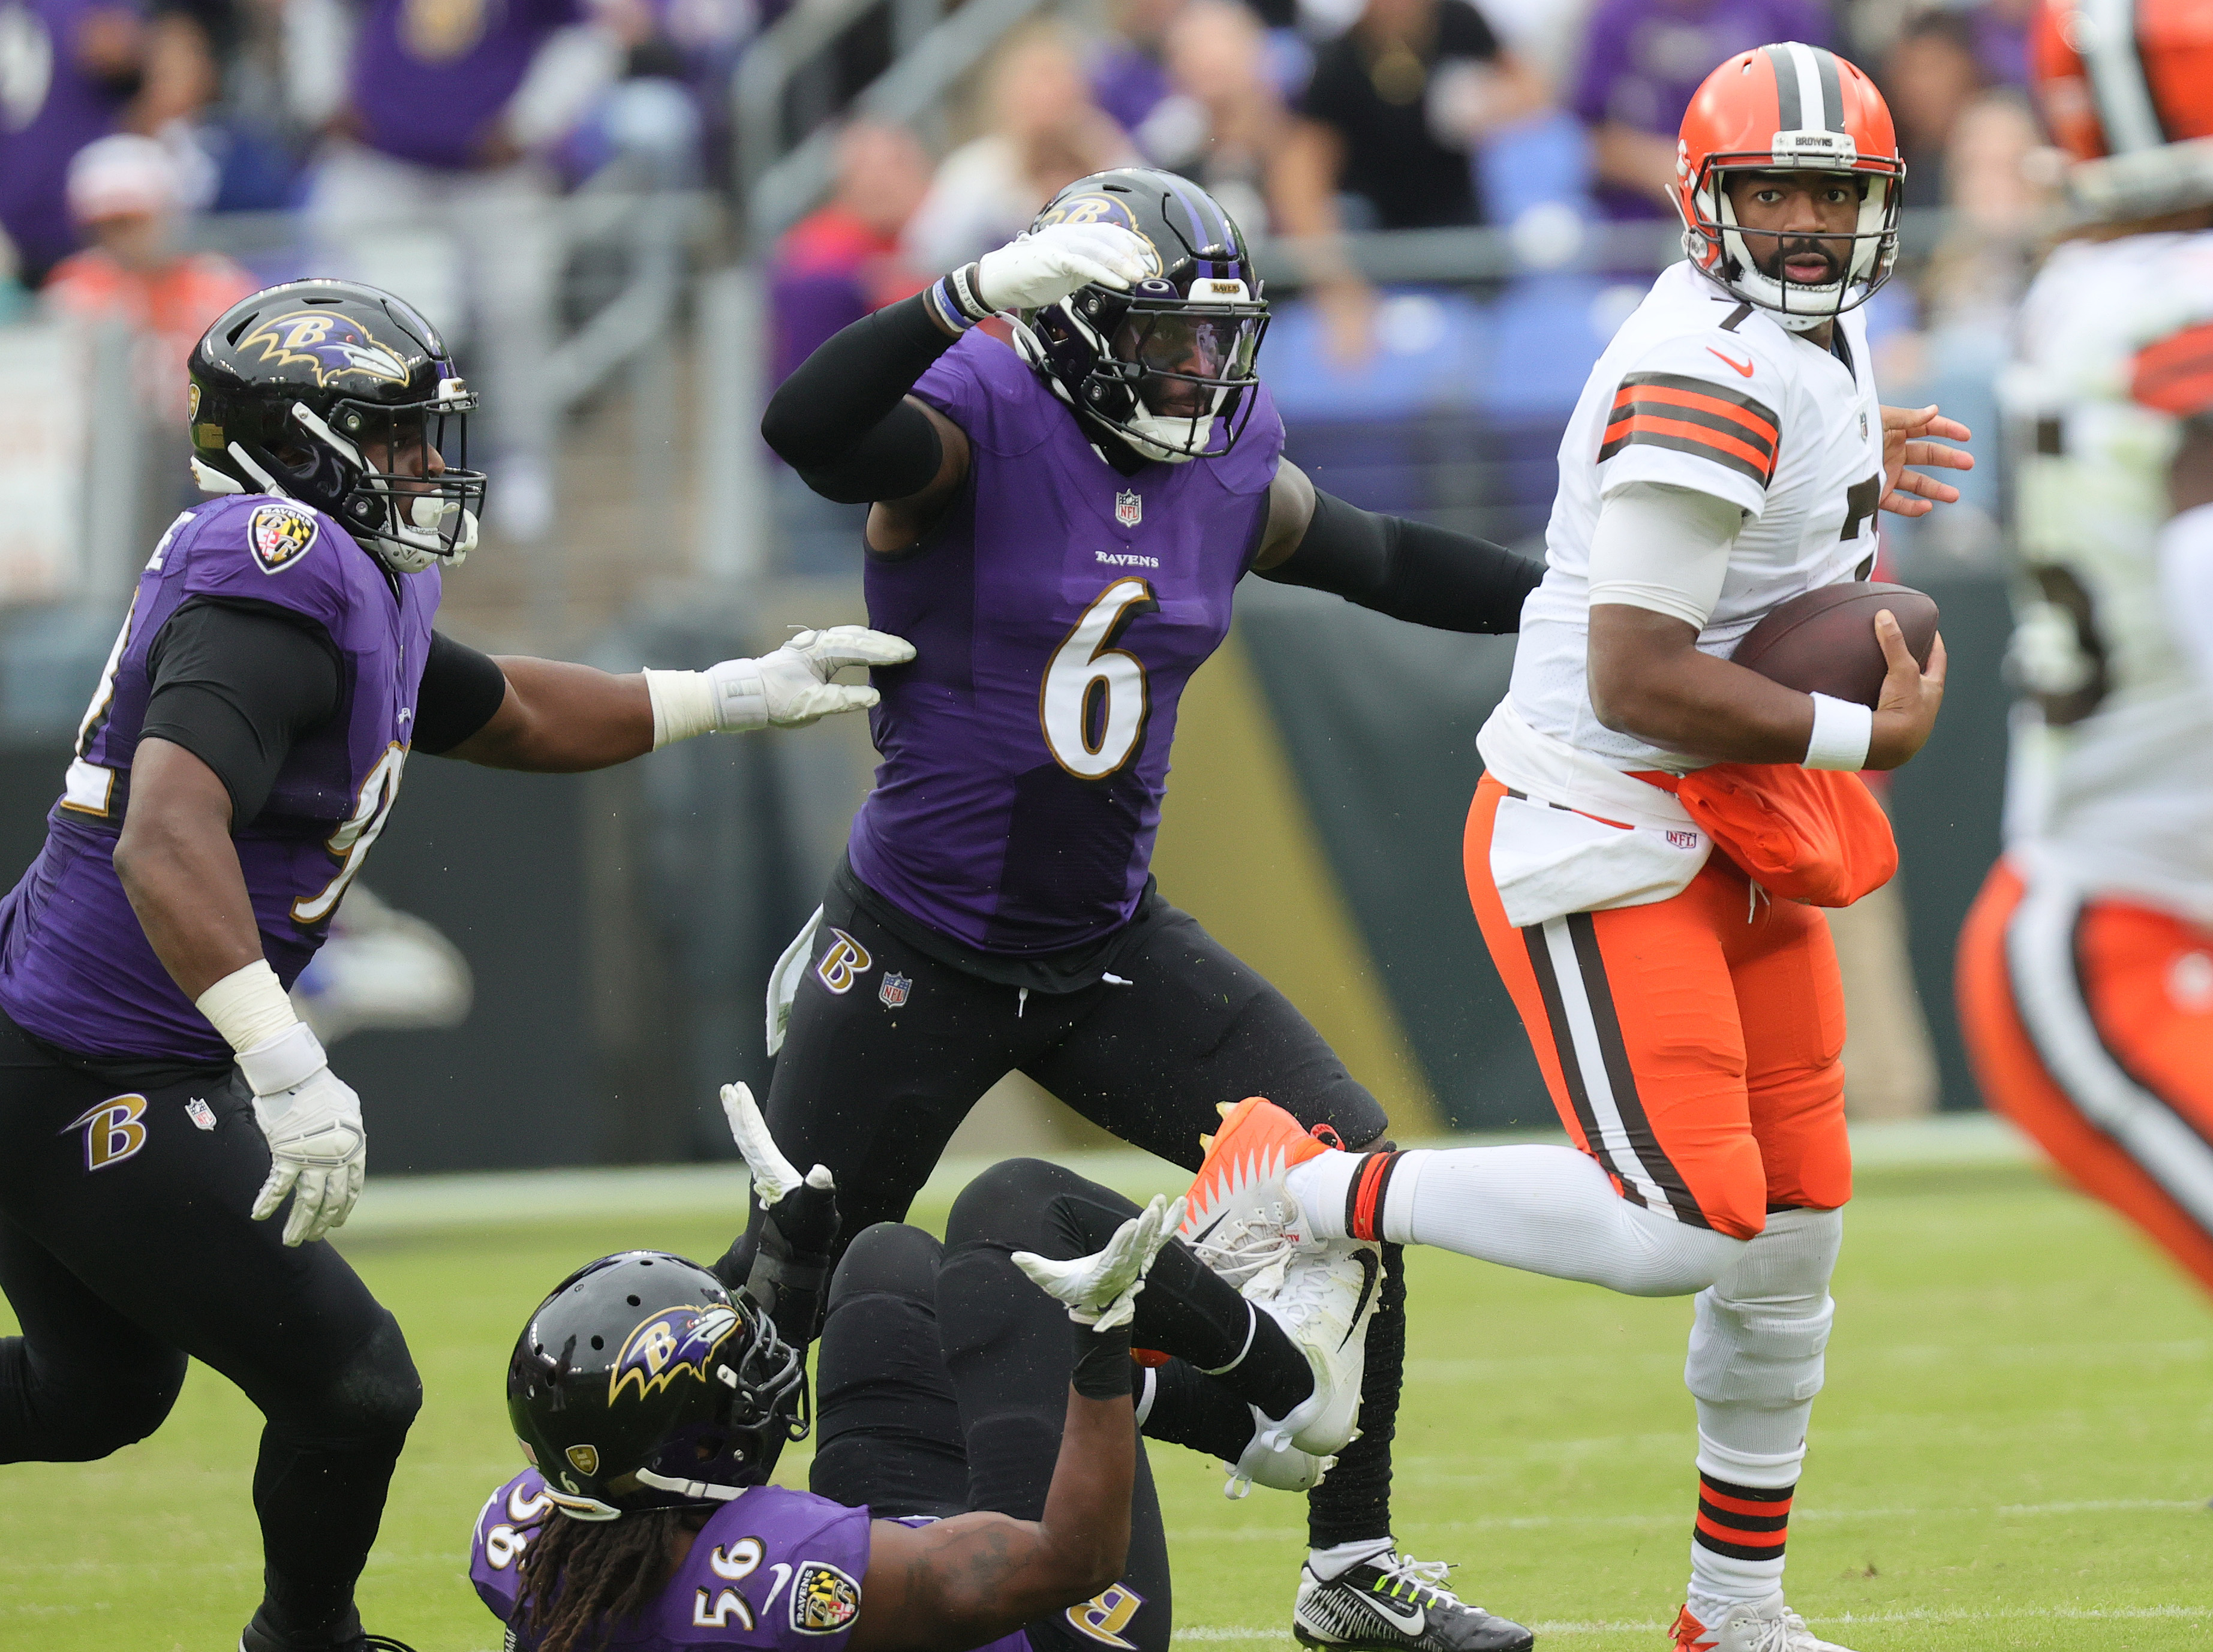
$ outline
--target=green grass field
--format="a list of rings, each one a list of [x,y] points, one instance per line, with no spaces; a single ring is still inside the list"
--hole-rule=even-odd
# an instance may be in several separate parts
[[[1825,1634],[1857,1649],[2213,1647],[2213,1318],[2202,1297],[2112,1218],[2023,1165],[1866,1171],[1834,1290],[1841,1306],[1790,1544],[1792,1600]],[[1635,1301],[1419,1252],[1397,1481],[1399,1537],[1417,1556],[1455,1560],[1465,1594],[1542,1627],[1542,1642],[1584,1652],[1657,1648],[1684,1586],[1692,1486],[1691,1405],[1680,1381],[1688,1303]],[[553,1198],[492,1228],[390,1224],[347,1241],[346,1252],[405,1326],[429,1391],[361,1592],[369,1625],[430,1652],[485,1652],[497,1637],[465,1580],[466,1535],[483,1497],[516,1466],[500,1401],[503,1357],[531,1305],[564,1270],[608,1249],[646,1244],[709,1258],[726,1243],[728,1222],[697,1215],[632,1216]],[[259,1562],[247,1490],[259,1418],[220,1378],[198,1369],[164,1430],[102,1464],[0,1468],[0,1649],[26,1652],[227,1652],[258,1595]],[[1225,1503],[1220,1468],[1171,1446],[1154,1449],[1176,1563],[1180,1642],[1283,1647],[1304,1526],[1298,1502],[1269,1491]],[[1131,1192],[1152,1178],[1113,1160]]]

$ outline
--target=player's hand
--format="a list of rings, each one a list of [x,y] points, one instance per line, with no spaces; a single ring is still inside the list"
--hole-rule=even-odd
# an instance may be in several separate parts
[[[1893,615],[1886,608],[1876,614],[1875,626],[1888,668],[1875,714],[1866,768],[1887,771],[1899,767],[1917,753],[1930,737],[1942,700],[1947,667],[1946,649],[1940,633],[1934,640],[1927,670],[1918,668]]]
[[[290,1194],[292,1202],[282,1238],[288,1247],[317,1241],[345,1222],[362,1191],[365,1179],[366,1137],[357,1094],[324,1064],[296,1085],[253,1097],[254,1114],[272,1150],[272,1167],[251,1210],[253,1220],[267,1220]]]
[[[803,1176],[776,1145],[748,1086],[741,1082],[722,1086],[720,1096],[735,1143],[748,1167],[756,1197],[793,1253],[826,1254],[835,1244],[840,1225],[832,1174],[826,1166],[817,1164]]]
[[[1150,271],[1146,246],[1141,236],[1120,226],[1104,223],[1059,223],[1027,233],[978,260],[972,283],[977,298],[993,311],[1033,308],[1054,303],[1092,283],[1123,290]]]
[[[705,672],[715,701],[717,730],[726,732],[768,727],[802,727],[827,716],[874,707],[881,697],[873,686],[839,684],[831,680],[838,670],[853,666],[886,667],[906,663],[915,658],[915,648],[903,638],[852,625],[798,632],[774,651],[758,659],[722,661]]]
[[[1156,1195],[1142,1213],[1122,1224],[1104,1248],[1089,1256],[1064,1261],[1023,1251],[1013,1253],[1012,1260],[1035,1284],[1067,1306],[1070,1319],[1102,1332],[1128,1325],[1134,1316],[1134,1304],[1155,1257],[1182,1222],[1187,1202],[1180,1197],[1172,1205],[1165,1195]]]
[[[1917,410],[1883,405],[1885,491],[1880,501],[1880,509],[1909,517],[1927,515],[1940,503],[1956,503],[1960,496],[1957,488],[1906,466],[1925,466],[1963,471],[1974,468],[1973,456],[1946,443],[1969,441],[1972,433],[1965,424],[1941,415],[1936,404]]]

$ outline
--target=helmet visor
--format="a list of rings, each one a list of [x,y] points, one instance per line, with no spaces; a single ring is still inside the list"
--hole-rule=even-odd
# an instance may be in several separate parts
[[[1150,303],[1142,299],[1132,302],[1114,335],[1113,354],[1138,371],[1137,396],[1153,414],[1180,419],[1212,416],[1225,394],[1253,382],[1253,367],[1266,319],[1265,306],[1251,302],[1212,306]]]

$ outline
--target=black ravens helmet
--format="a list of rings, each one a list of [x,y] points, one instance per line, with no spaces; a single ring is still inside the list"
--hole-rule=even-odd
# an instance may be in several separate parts
[[[635,1250],[592,1262],[558,1286],[533,1314],[517,1343],[507,1379],[508,1405],[513,1428],[557,1507],[573,1518],[604,1521],[636,1510],[725,1501],[767,1479],[785,1442],[805,1437],[810,1424],[802,1357],[746,1297],[733,1298],[710,1271],[665,1253]]]
[[[1135,232],[1152,250],[1152,272],[1125,290],[1090,283],[1056,304],[1021,314],[1017,347],[1069,405],[1114,434],[1145,458],[1175,462],[1228,452],[1253,409],[1258,351],[1267,325],[1268,309],[1243,236],[1235,222],[1205,191],[1170,172],[1131,168],[1094,174],[1063,188],[1033,223],[1033,230],[1063,223],[1110,223]]]
[[[298,499],[334,516],[366,548],[395,574],[458,564],[475,542],[487,479],[466,468],[466,419],[477,405],[435,329],[404,301],[364,284],[333,280],[302,280],[267,288],[234,305],[209,328],[191,354],[188,413],[197,480],[208,492],[263,492]]]

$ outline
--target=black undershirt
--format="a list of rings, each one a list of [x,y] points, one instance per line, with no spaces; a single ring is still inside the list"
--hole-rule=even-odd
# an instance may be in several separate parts
[[[162,738],[189,751],[221,778],[231,797],[234,832],[258,818],[292,747],[341,713],[345,680],[338,651],[323,627],[285,608],[256,602],[202,596],[191,599],[168,620],[148,653],[150,693],[138,738]],[[492,659],[433,632],[413,722],[413,748],[436,755],[449,752],[490,721],[506,693],[505,676]]]

